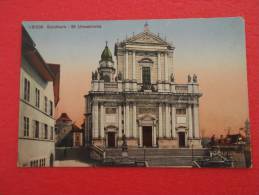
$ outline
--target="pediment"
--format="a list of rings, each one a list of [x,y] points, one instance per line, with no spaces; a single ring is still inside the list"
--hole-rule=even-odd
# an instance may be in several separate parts
[[[156,120],[156,119],[155,115],[151,114],[142,114],[138,116],[139,120],[146,121],[151,121]]]
[[[169,45],[171,45],[164,40],[158,36],[150,32],[143,32],[141,33],[136,35],[126,40],[127,43],[139,43],[152,44]]]

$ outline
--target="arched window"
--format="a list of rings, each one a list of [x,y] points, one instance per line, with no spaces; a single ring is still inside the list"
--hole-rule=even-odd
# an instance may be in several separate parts
[[[151,88],[151,70],[153,63],[153,61],[149,58],[143,58],[138,62],[141,67],[142,71],[142,82],[143,84],[142,89],[146,90],[150,90]]]

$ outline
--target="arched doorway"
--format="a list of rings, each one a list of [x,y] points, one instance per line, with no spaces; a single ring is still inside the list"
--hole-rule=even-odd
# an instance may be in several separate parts
[[[51,152],[50,159],[50,164],[49,162],[51,168],[52,166],[53,168],[54,160],[54,156]]]

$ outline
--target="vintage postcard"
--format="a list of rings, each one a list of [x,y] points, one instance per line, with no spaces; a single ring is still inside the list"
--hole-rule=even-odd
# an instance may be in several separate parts
[[[209,167],[245,168],[251,167],[250,132],[249,121],[244,20],[240,18],[206,18],[200,19],[121,20],[115,21],[26,21],[22,23],[19,114],[18,153],[17,166],[22,167],[192,167],[198,168]]]

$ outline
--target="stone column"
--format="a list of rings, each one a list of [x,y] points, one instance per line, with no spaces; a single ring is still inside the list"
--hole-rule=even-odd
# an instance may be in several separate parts
[[[133,122],[132,120],[133,135],[133,138],[136,138],[137,136],[137,131],[136,127],[137,129],[136,124],[136,103],[134,103],[133,106],[133,114],[132,118]]]
[[[120,104],[118,107],[118,134],[119,138],[122,138],[122,115],[121,112],[122,114],[121,106]]]
[[[168,81],[168,69],[167,58],[167,54],[165,51],[164,58],[164,65],[165,63],[164,71],[165,79],[163,80]]]
[[[125,78],[127,81],[128,77],[128,52],[126,49],[125,54]]]
[[[160,103],[159,106],[159,138],[162,138],[163,136],[163,125],[162,122],[163,124],[162,115],[162,103]]]
[[[128,139],[129,135],[129,103],[126,103],[125,108],[126,113],[125,114],[125,125],[126,129],[125,130],[125,134]]]
[[[136,71],[135,58],[135,52],[133,49],[132,58],[132,79],[135,80],[136,78]]]
[[[98,102],[94,102],[93,104],[92,117],[92,126],[93,134],[93,138],[97,138],[99,137],[99,133],[98,120]]]
[[[199,108],[198,106],[200,105],[194,105],[194,137],[196,138],[200,138],[199,125]]]
[[[104,136],[104,120],[105,122],[104,113],[104,108],[103,103],[101,103],[100,108],[100,135],[103,140]]]
[[[143,147],[143,137],[142,139],[143,136],[142,127],[140,124],[138,128],[139,130],[139,146],[142,147]]]
[[[165,119],[165,127],[166,137],[169,138],[170,138],[170,117],[169,106],[170,105],[166,104],[165,111],[165,116],[166,114]]]
[[[156,139],[156,125],[153,125],[153,134],[152,132],[153,138],[153,146],[156,147],[157,146]]]
[[[175,127],[176,121],[176,116],[174,115],[176,115],[175,111],[175,107],[173,104],[171,108],[172,110],[171,109],[172,113],[171,117],[173,118],[171,118],[172,124],[172,137],[175,138],[176,136],[176,131]]]
[[[158,65],[157,63],[158,67],[158,70],[157,75],[158,73],[157,77],[157,80],[160,81],[161,79],[161,67],[160,60],[161,62],[160,57],[160,52],[157,53],[158,59],[157,58],[158,62],[157,60]]]
[[[188,107],[188,122],[189,126],[188,124],[189,130],[189,138],[193,138],[193,129],[192,114],[192,107],[190,104]]]

